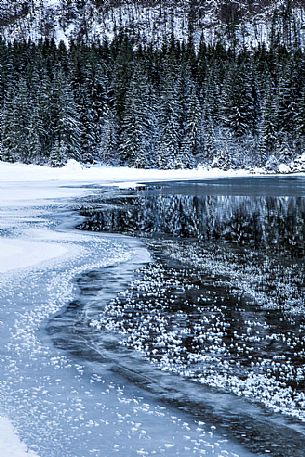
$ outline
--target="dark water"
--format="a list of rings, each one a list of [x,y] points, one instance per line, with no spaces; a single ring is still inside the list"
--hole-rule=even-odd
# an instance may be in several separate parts
[[[125,278],[115,267],[88,273],[78,278],[79,298],[50,322],[49,329],[56,345],[83,359],[95,360],[108,366],[133,382],[154,393],[158,398],[218,425],[255,452],[284,457],[305,455],[305,316],[304,297],[305,179],[288,177],[218,180],[189,183],[158,183],[143,190],[125,191],[108,190],[84,203],[80,213],[85,217],[80,229],[124,233],[143,238],[152,256],[151,263],[134,273],[130,271]]]

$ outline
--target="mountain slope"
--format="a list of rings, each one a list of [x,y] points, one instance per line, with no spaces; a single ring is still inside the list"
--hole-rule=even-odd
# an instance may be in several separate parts
[[[164,38],[172,35],[181,40],[191,36],[197,43],[202,34],[208,43],[223,41],[232,46],[252,48],[264,43],[272,47],[275,43],[291,47],[305,47],[305,0],[279,0],[275,1],[265,0],[248,0],[239,2],[219,0],[154,1],[82,0],[3,0],[0,7],[0,34],[8,41],[30,39],[34,41],[46,38],[67,41],[96,42],[105,38],[111,39],[122,29],[144,42],[152,42],[158,45]]]

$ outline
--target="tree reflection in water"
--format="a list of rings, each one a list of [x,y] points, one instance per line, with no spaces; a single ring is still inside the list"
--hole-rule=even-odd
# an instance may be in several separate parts
[[[276,411],[305,420],[305,341],[304,276],[305,198],[298,196],[281,197],[277,196],[196,195],[175,194],[171,195],[146,191],[132,191],[93,202],[91,208],[82,208],[82,215],[86,218],[81,228],[86,229],[125,233],[145,237],[154,261],[139,272],[128,290],[120,293],[90,325],[105,331],[119,331],[122,336],[122,344],[139,351],[164,370],[171,371],[196,381],[244,396],[255,402],[260,402]]]

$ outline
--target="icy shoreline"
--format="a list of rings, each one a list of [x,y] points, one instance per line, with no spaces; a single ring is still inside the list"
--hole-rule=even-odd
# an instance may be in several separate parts
[[[27,182],[38,184],[37,190],[43,191],[39,183],[48,182],[48,191],[40,195],[35,194],[35,198],[50,198],[50,191],[52,187],[56,197],[67,196],[69,193],[67,189],[62,193],[56,188],[61,181],[61,187],[70,184],[74,186],[77,184],[82,185],[97,184],[103,186],[115,185],[125,187],[147,182],[190,180],[198,180],[239,177],[257,177],[272,176],[276,177],[287,176],[304,176],[305,170],[305,153],[288,165],[280,164],[273,169],[258,168],[248,169],[224,169],[215,167],[201,166],[191,169],[160,169],[154,168],[150,169],[100,165],[90,166],[84,166],[72,159],[64,166],[59,168],[37,165],[28,165],[17,163],[0,162],[0,183],[6,183],[5,187],[7,191],[1,201],[14,199],[10,191],[12,185],[17,193],[17,200],[25,201],[34,196],[27,188]],[[14,184],[18,182],[23,189],[21,194]],[[71,196],[75,196],[76,189],[70,189]]]
[[[42,270],[47,266],[51,272],[53,263],[71,259],[75,254],[73,247],[79,243],[77,249],[82,249],[82,245],[76,232],[54,231],[49,225],[48,216],[41,211],[41,207],[47,208],[50,216],[54,209],[66,204],[71,199],[92,194],[103,186],[116,186],[122,188],[136,187],[140,183],[164,181],[193,180],[205,180],[221,178],[244,177],[253,178],[266,176],[262,170],[254,174],[247,170],[229,171],[199,168],[195,170],[157,170],[131,169],[124,167],[97,167],[86,168],[74,161],[70,161],[64,168],[54,168],[31,165],[0,163],[0,242],[0,270],[2,277],[0,284],[4,284],[7,276],[11,276],[18,280],[28,274],[34,267]],[[20,440],[12,424],[6,416],[5,411],[0,411],[0,452],[7,457],[37,457],[37,454],[29,453],[22,441],[23,434]],[[23,328],[21,320],[18,325],[20,341],[18,351],[23,343],[22,334]],[[81,270],[81,266],[73,270],[70,274]],[[41,322],[38,315],[35,329]],[[16,416],[11,415],[12,423]],[[280,177],[284,174],[276,175],[271,176]]]

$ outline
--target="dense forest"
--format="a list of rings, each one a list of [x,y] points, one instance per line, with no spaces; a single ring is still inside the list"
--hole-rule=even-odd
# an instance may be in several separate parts
[[[157,48],[150,44],[135,46],[134,42],[124,34],[119,34],[110,44],[106,41],[97,45],[72,44],[67,48],[62,41],[57,47],[53,41],[45,40],[37,44],[29,42],[8,44],[3,41],[0,45],[0,139],[2,160],[44,164],[60,165],[72,158],[84,163],[126,164],[141,167],[159,166],[163,168],[192,167],[200,163],[228,167],[267,165],[272,168],[279,162],[287,163],[303,151],[305,139],[305,55],[301,49],[291,50],[279,45],[268,50],[264,45],[255,50],[235,50],[218,43],[213,47],[201,40],[197,49],[191,40],[182,43],[173,38]]]
[[[0,159],[30,163],[61,165],[71,158],[81,162],[165,168],[192,167],[202,164],[229,168],[262,166],[276,171],[280,163],[288,164],[302,153],[305,138],[305,67],[304,0],[271,1],[267,0],[247,0],[240,2],[217,0],[166,1],[162,0],[2,0],[0,7],[0,140]]]

